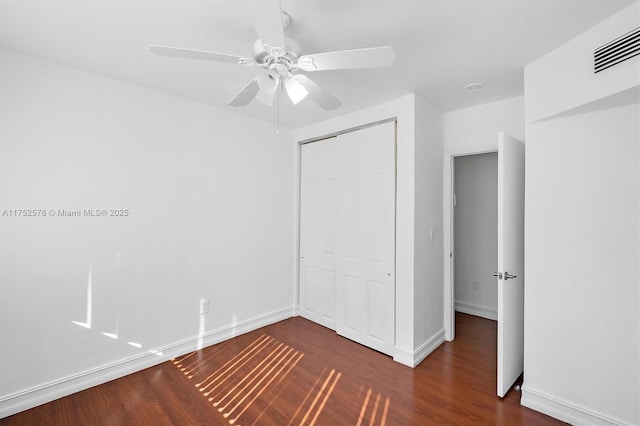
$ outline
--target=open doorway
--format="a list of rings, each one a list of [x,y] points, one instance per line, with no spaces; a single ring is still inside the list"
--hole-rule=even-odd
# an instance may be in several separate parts
[[[498,262],[498,152],[484,153],[454,157],[453,202],[453,279],[455,311],[497,321],[498,295],[497,281],[493,274],[497,270]]]
[[[478,167],[465,168],[464,163],[485,160],[492,162],[488,157],[482,159],[481,154],[452,156],[451,221],[450,258],[451,256],[449,291],[445,291],[445,306],[450,305],[450,311],[445,310],[445,321],[451,341],[455,334],[455,323],[454,310],[470,312],[474,315],[491,318],[496,305],[497,317],[497,395],[503,398],[523,371],[524,300],[524,143],[504,133],[499,131],[497,158],[492,163],[497,165],[487,168],[486,181],[498,184],[476,187],[483,179]],[[492,294],[497,294],[497,303],[493,305]],[[489,228],[497,221],[497,232]],[[464,227],[471,232],[471,237],[464,234]],[[497,215],[491,212],[496,205]],[[495,253],[497,261],[491,260]],[[482,288],[482,282],[488,283]]]
[[[452,247],[452,288],[454,319],[453,324],[455,336],[470,338],[478,333],[486,350],[483,358],[470,361],[487,367],[497,361],[498,294],[497,281],[493,274],[498,265],[498,152],[492,152],[456,156],[452,158],[452,195],[451,216],[452,234],[451,239]],[[476,386],[485,385],[476,382]]]

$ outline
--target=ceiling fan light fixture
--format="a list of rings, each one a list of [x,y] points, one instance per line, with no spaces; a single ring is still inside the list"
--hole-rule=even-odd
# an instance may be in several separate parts
[[[278,73],[274,70],[269,70],[268,72],[260,75],[256,78],[257,83],[261,90],[268,92],[274,92],[277,90],[279,83],[279,77]]]
[[[271,70],[261,75],[256,78],[256,83],[260,89],[256,95],[256,99],[262,103],[268,106],[273,105],[277,90],[279,86],[280,80],[278,73],[274,70]]]
[[[284,84],[287,94],[294,105],[298,104],[301,101],[308,95],[308,91],[300,82],[293,78],[288,78]]]
[[[256,99],[263,104],[267,106],[272,106],[275,100],[276,96],[276,92],[271,92],[260,90],[256,95],[255,99]]]

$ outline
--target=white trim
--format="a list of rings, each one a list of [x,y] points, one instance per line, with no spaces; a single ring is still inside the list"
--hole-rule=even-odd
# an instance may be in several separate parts
[[[444,327],[434,335],[415,350],[414,355],[414,366],[416,366],[443,343],[445,342],[445,332]]]
[[[445,342],[445,330],[443,328],[421,345],[414,351],[396,345],[393,360],[409,367],[414,368],[418,365],[430,354],[442,344]]]
[[[523,386],[522,388],[521,405],[540,412],[569,423],[573,425],[607,426],[616,425],[630,425],[622,420],[596,412],[575,404],[573,404],[542,392]]]
[[[497,313],[497,309],[480,305],[470,303],[462,301],[455,301],[455,311],[476,316],[477,316],[491,320],[497,321],[498,317]]]
[[[320,136],[309,138],[298,142],[299,145],[303,145],[309,143],[317,142],[339,136],[348,133],[356,132],[357,131],[372,127],[390,122],[397,122],[397,116],[392,117],[367,123],[359,125],[345,129],[333,132]]]
[[[293,262],[294,266],[293,277],[293,300],[294,316],[299,316],[300,312],[300,272],[301,250],[300,246],[301,224],[301,177],[301,167],[302,153],[300,143],[295,143],[295,163],[294,180],[295,184],[294,201],[294,215],[295,220],[294,237],[294,257]]]
[[[393,359],[394,361],[409,367],[414,368],[413,359],[413,351],[407,348],[401,347],[397,345],[394,348],[394,352]]]
[[[261,315],[205,333],[202,337],[196,336],[155,349],[155,351],[162,352],[161,356],[148,352],[88,370],[4,396],[0,396],[0,419],[54,400],[124,376],[167,361],[171,359],[197,349],[198,339],[202,339],[205,347],[219,343],[237,336],[294,316],[294,307],[288,307],[283,309]]]

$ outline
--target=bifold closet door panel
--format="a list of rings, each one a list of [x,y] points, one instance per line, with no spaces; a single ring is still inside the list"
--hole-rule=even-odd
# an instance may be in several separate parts
[[[307,144],[301,146],[300,255],[300,314],[305,318],[335,330],[336,306],[336,278],[335,257],[337,232],[336,225],[336,137]]]
[[[395,123],[390,122],[337,136],[337,198],[336,285],[337,293],[336,330],[341,335],[387,354],[393,354],[395,339],[395,282],[394,278],[395,238]]]

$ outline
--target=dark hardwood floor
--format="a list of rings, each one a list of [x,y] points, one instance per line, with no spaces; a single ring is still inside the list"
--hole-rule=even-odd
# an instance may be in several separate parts
[[[542,425],[563,423],[519,405],[520,393],[512,389],[503,401],[496,396],[496,322],[458,313],[456,341],[444,343],[414,370],[396,363],[388,357],[338,336],[332,331],[301,318],[292,318],[139,372],[0,420],[0,426],[21,425],[359,425],[419,425],[442,424],[467,425]]]

